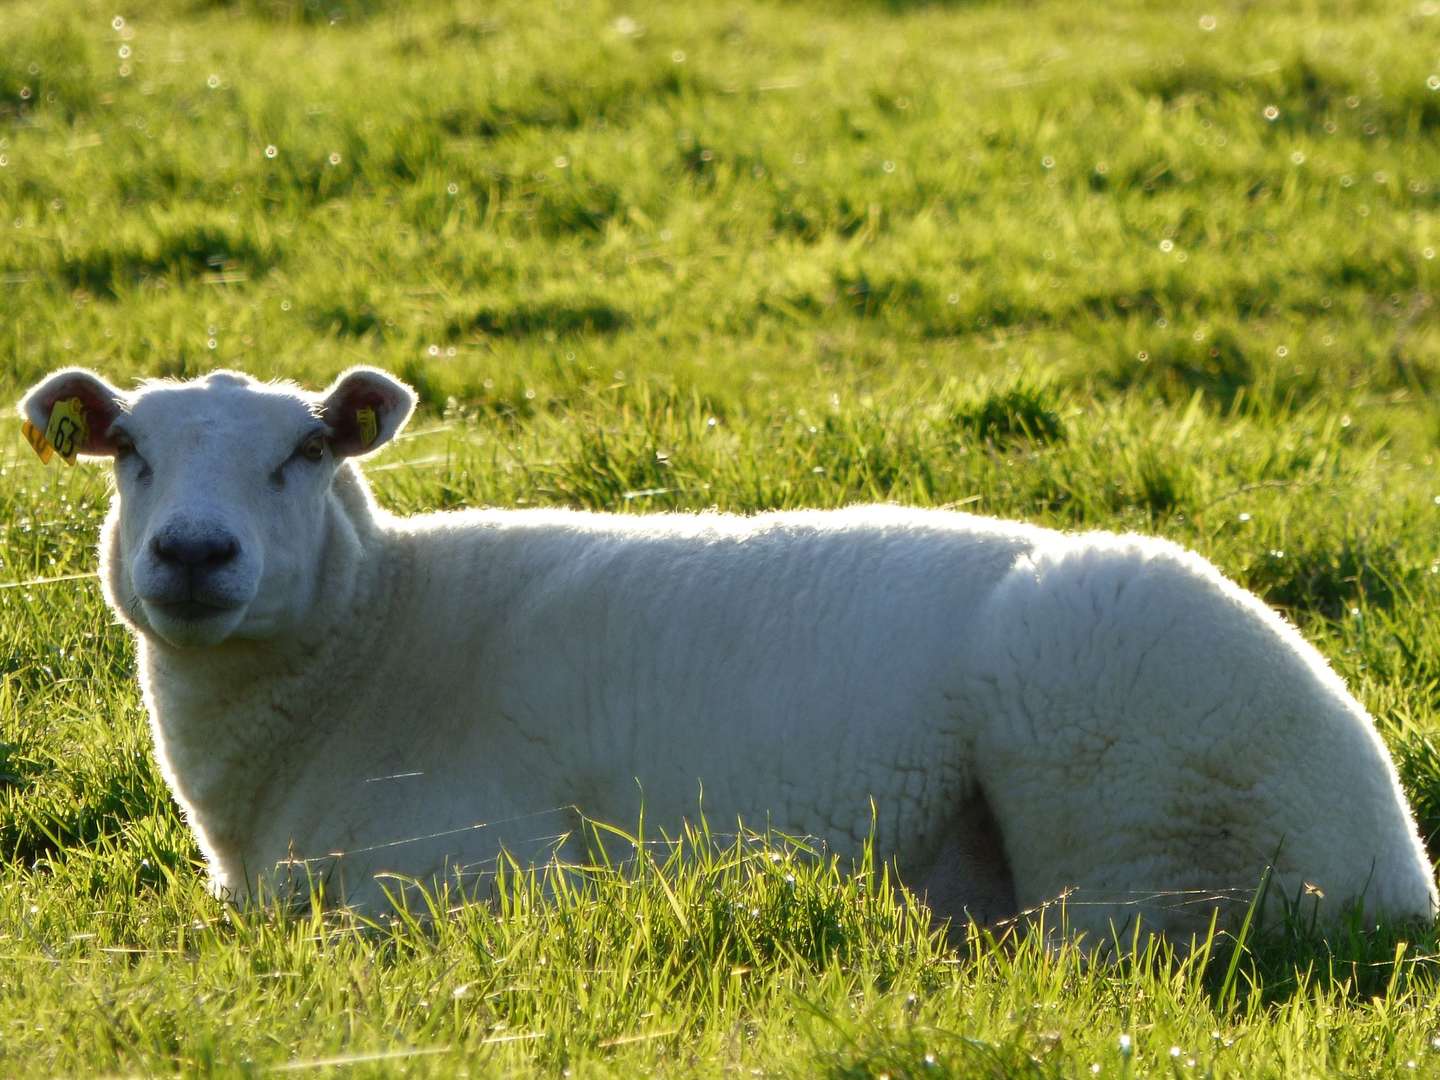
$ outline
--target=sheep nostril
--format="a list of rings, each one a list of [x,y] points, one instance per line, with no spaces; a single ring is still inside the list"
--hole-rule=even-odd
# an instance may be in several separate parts
[[[213,534],[201,536],[183,536],[172,534],[163,534],[152,541],[152,551],[161,561],[189,569],[218,569],[231,561],[239,554],[239,543],[233,536],[226,534]]]
[[[207,561],[209,565],[217,567],[229,562],[239,554],[239,544],[233,537],[227,536],[219,539]]]

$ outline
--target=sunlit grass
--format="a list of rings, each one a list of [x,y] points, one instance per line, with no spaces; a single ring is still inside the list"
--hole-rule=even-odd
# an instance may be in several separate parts
[[[49,368],[83,362],[119,380],[229,366],[318,384],[353,362],[384,365],[417,386],[424,406],[412,430],[369,469],[391,508],[557,504],[628,512],[828,506],[871,500],[957,507],[1074,528],[1143,529],[1195,547],[1302,626],[1377,718],[1431,845],[1440,828],[1440,644],[1437,560],[1440,186],[1440,12],[1427,3],[1255,5],[855,2],[399,4],[376,0],[173,0],[125,9],[60,2],[0,5],[0,384],[11,400]],[[883,866],[837,867],[800,839],[733,834],[647,839],[617,864],[501,880],[494,900],[365,926],[338,917],[230,912],[205,893],[193,846],[150,757],[129,642],[106,614],[91,569],[107,489],[101,468],[42,469],[18,437],[0,452],[0,1063],[4,1075],[320,1072],[360,1075],[596,1075],[969,1076],[1389,1074],[1440,1071],[1435,928],[1347,926],[1323,943],[1298,908],[1279,930],[1243,942],[1221,935],[1174,954],[1143,940],[1106,943],[1107,962],[1033,938],[940,937]]]

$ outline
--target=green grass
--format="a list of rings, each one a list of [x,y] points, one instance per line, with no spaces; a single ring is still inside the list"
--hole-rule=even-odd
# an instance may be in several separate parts
[[[1440,852],[1440,560],[1440,318],[1440,11],[1433,3],[1117,4],[775,0],[706,5],[557,2],[411,5],[381,0],[172,0],[135,6],[8,0],[0,20],[0,398],[62,364],[85,363],[117,380],[230,366],[317,383],[358,361],[389,367],[415,384],[425,404],[413,431],[369,470],[384,503],[402,511],[472,504],[734,510],[886,500],[1170,536],[1202,552],[1301,625],[1378,719],[1433,849]],[[228,911],[204,895],[194,849],[150,757],[130,644],[105,611],[89,571],[107,487],[100,467],[43,470],[16,435],[0,466],[0,1074],[161,1074],[532,1075],[1011,1076],[1178,1075],[1440,1075],[1440,937],[1434,927],[1348,928],[1322,943],[1298,911],[1279,931],[1238,942],[1222,934],[1184,957],[1121,942],[1104,964],[1035,941],[941,940],[880,866],[848,876],[800,843],[731,833],[642,846],[628,863],[552,879],[507,877],[497,904],[371,926]]]

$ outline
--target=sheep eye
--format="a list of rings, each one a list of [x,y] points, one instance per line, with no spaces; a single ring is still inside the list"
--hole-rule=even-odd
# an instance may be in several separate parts
[[[325,438],[323,434],[317,432],[307,437],[297,449],[297,454],[313,462],[318,462],[323,458],[325,449]]]
[[[153,475],[150,465],[138,454],[133,439],[124,433],[117,433],[112,436],[112,442],[117,466],[122,463],[137,462],[139,467],[127,464],[127,468],[131,469],[139,482],[146,484],[150,483]]]

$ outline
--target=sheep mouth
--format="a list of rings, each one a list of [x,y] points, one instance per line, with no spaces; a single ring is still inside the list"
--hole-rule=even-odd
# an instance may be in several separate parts
[[[171,619],[186,622],[199,622],[234,612],[239,605],[214,603],[191,598],[177,601],[148,601],[149,605]]]

